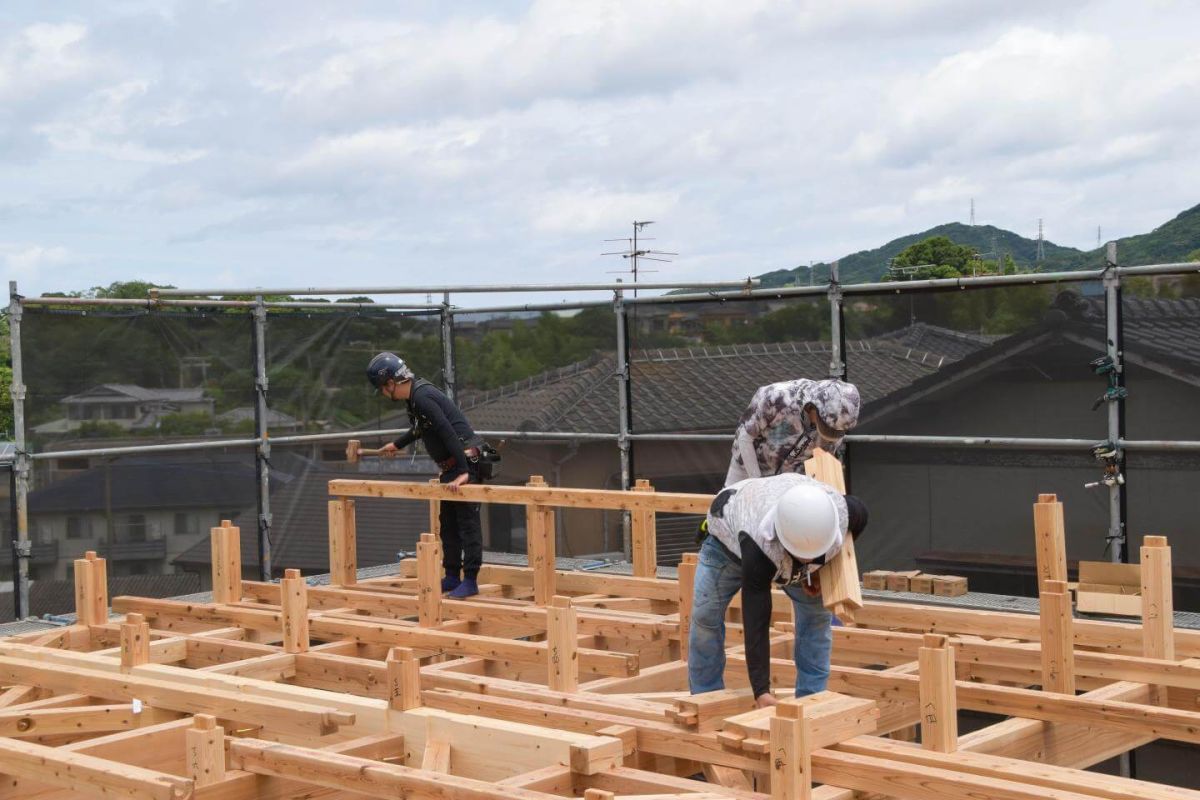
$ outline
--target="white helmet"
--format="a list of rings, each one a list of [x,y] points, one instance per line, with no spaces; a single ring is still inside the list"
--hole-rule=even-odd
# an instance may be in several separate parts
[[[776,533],[782,545],[793,556],[800,559],[811,560],[826,553],[836,542],[839,530],[839,518],[835,502],[823,488],[809,484],[794,486],[783,494],[778,503],[776,511]]]

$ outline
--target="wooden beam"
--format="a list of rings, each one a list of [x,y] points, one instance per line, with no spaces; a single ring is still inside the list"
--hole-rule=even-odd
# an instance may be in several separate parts
[[[469,502],[504,503],[521,505],[534,504],[559,507],[623,510],[652,510],[663,513],[697,514],[706,513],[712,501],[712,495],[656,492],[639,494],[617,490],[582,489],[576,488],[484,485],[469,484],[461,487],[453,497],[443,486],[397,481],[378,481],[340,479],[329,481],[330,495],[341,496],[422,499],[455,499]]]
[[[348,790],[374,796],[401,798],[410,800],[562,800],[557,796],[511,786],[497,787],[489,782],[421,770],[399,765],[256,739],[236,739],[229,742],[230,754],[241,769],[261,774],[290,778],[341,791]]]
[[[406,711],[421,706],[420,665],[411,649],[396,647],[391,649],[386,662],[389,704],[392,709],[399,711]]]
[[[135,713],[131,703],[121,704],[80,706],[61,708],[20,709],[0,711],[0,736],[19,738],[68,734],[92,734],[135,729],[143,725],[152,724],[173,718],[172,714],[151,709],[144,709],[139,713]]]
[[[210,532],[211,570],[213,601],[219,603],[236,603],[242,599],[242,570],[239,528],[233,526],[229,520],[223,520],[220,526],[212,528]]]
[[[1042,688],[1046,691],[1075,695],[1075,672],[1073,618],[1070,599],[1065,582],[1054,580],[1044,580],[1039,602],[1041,633]]]
[[[919,691],[921,715],[921,740],[923,749],[946,753],[954,752],[957,748],[958,735],[954,656],[953,649],[948,645],[946,637],[934,634],[925,634],[925,647],[919,649]]]
[[[656,514],[653,509],[633,511],[631,515],[631,543],[633,567],[633,575],[640,577],[657,577]],[[652,493],[655,491],[648,479],[637,479],[633,488],[633,492]]]
[[[1054,494],[1041,494],[1033,507],[1036,557],[1038,585],[1043,586],[1046,581],[1064,582],[1068,581],[1063,505]]]
[[[199,714],[194,717],[192,728],[187,731],[186,739],[187,755],[186,765],[188,777],[193,780],[197,788],[208,786],[225,780],[226,771],[224,739],[224,729],[216,724],[216,719],[210,715]]]
[[[282,623],[283,643],[285,652],[292,654],[306,652],[310,644],[307,593],[307,584],[301,576],[300,571],[295,569],[287,569],[284,577],[281,581]]]
[[[87,795],[99,795],[130,800],[182,800],[191,796],[193,789],[193,782],[178,777],[93,756],[18,740],[0,739],[0,772],[7,778],[20,778],[67,789]]]
[[[440,543],[434,535],[429,533],[422,533],[417,545],[418,561],[418,613],[420,625],[425,628],[435,626],[441,622],[441,562]]]
[[[858,624],[881,629],[894,629],[951,634],[972,634],[991,638],[1004,637],[1028,641],[1038,641],[1040,637],[1040,623],[1036,615],[1013,612],[985,611],[870,600],[856,616]],[[1077,620],[1073,626],[1075,646],[1141,656],[1143,647],[1143,627],[1139,624]],[[1182,630],[1174,631],[1174,641],[1178,659],[1200,657],[1200,631]]]
[[[1141,567],[1143,651],[1146,657],[1175,661],[1175,643],[1171,551],[1166,538],[1162,536],[1145,536],[1140,552]]]
[[[569,598],[561,596],[555,596],[548,610],[547,641],[549,688],[556,691],[569,692],[577,691],[579,685],[578,635],[576,613]]]
[[[107,698],[131,701],[137,699],[153,706],[189,713],[210,713],[217,717],[274,726],[278,729],[315,736],[332,732],[340,725],[354,722],[353,716],[314,704],[284,702],[274,698],[263,698],[208,688],[198,689],[167,680],[143,677],[138,671],[150,669],[180,669],[151,665],[137,668],[130,674],[113,673],[40,661],[0,657],[0,682],[31,683],[58,691],[79,692]]]
[[[357,581],[356,517],[354,499],[341,497],[328,502],[328,514],[330,563],[330,579],[332,584],[338,586],[353,586]]]
[[[811,732],[806,718],[804,706],[793,702],[783,701],[776,706],[776,716],[770,720],[770,734],[771,794],[772,800],[810,800],[812,792]]]
[[[695,576],[698,566],[698,553],[684,553],[678,567],[679,607],[679,625],[680,659],[687,662],[693,604]]]

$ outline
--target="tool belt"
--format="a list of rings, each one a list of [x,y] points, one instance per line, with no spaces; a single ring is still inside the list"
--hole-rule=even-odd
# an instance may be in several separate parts
[[[437,463],[438,468],[443,472],[457,467],[457,462],[455,457],[451,457]],[[471,463],[477,462],[480,456],[480,449],[477,447],[464,448],[464,454]]]

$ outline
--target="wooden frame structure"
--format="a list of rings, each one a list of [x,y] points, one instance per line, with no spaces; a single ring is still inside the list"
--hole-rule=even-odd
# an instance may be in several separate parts
[[[729,614],[726,690],[691,697],[686,686],[686,641],[696,556],[684,556],[678,582],[654,576],[653,514],[704,511],[708,497],[653,492],[648,485],[628,493],[554,488],[537,479],[522,487],[467,487],[458,497],[527,506],[530,566],[484,566],[480,596],[458,601],[440,596],[440,542],[428,533],[394,576],[356,580],[354,498],[366,496],[448,501],[455,498],[438,485],[333,480],[329,513],[333,586],[309,585],[292,571],[278,584],[241,581],[237,530],[226,522],[212,531],[214,598],[208,604],[120,596],[109,619],[104,561],[91,554],[75,563],[78,623],[0,641],[0,799],[101,796],[162,800],[191,797],[227,800],[375,797],[469,800],[638,797],[663,799],[865,798],[1051,800],[1200,800],[1200,792],[1086,772],[1083,768],[1160,738],[1200,743],[1200,633],[1172,629],[1169,546],[1162,537],[1148,537],[1142,550],[1144,618],[1142,625],[1076,620],[1065,594],[1061,505],[1051,496],[1040,496],[1034,515],[1043,588],[1040,616],[868,601],[856,608],[849,586],[833,602],[854,616],[854,626],[836,628],[829,692],[792,699],[791,604],[780,594],[773,613],[772,670],[780,705],[757,711],[748,690],[737,601]],[[631,510],[639,555],[633,576],[554,570],[553,514],[561,507]],[[962,735],[957,730],[959,709],[985,711],[1008,719]]]

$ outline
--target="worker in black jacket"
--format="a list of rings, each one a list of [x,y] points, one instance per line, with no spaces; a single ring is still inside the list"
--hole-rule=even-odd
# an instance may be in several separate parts
[[[367,367],[368,380],[383,395],[392,401],[406,401],[411,429],[381,449],[381,454],[391,457],[418,439],[422,441],[426,451],[440,468],[440,480],[452,493],[467,483],[480,483],[479,462],[482,442],[458,407],[439,389],[427,381],[418,378],[402,359],[389,351],[376,355]],[[441,502],[439,518],[445,575],[441,589],[453,598],[464,598],[478,594],[477,578],[482,559],[482,536],[479,503],[461,501]]]

